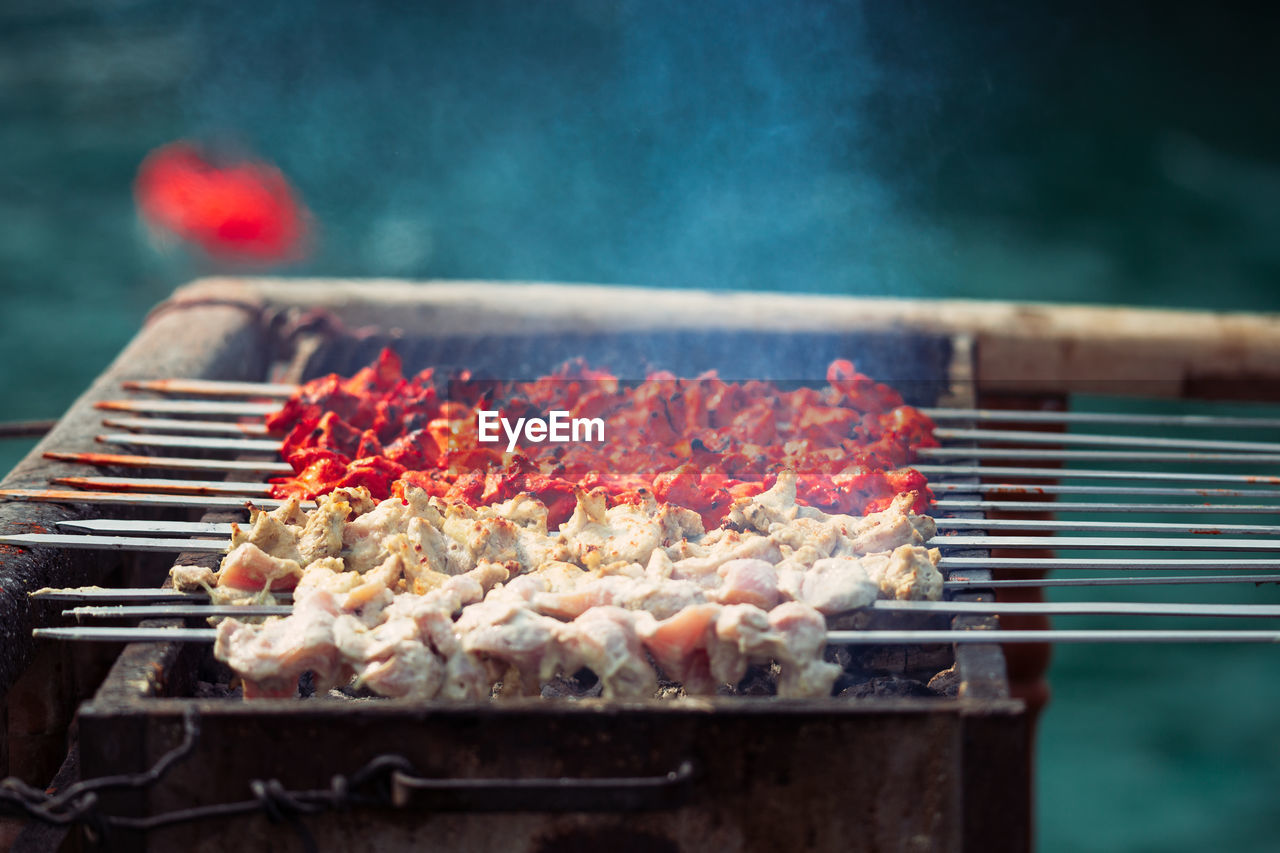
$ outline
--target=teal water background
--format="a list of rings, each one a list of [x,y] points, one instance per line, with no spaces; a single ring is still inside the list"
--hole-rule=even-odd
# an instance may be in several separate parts
[[[254,153],[280,165],[318,220],[316,253],[283,274],[544,280],[927,297],[1003,298],[1264,311],[1280,310],[1280,122],[1276,16],[1267,5],[1144,4],[627,2],[436,4],[321,2],[306,10],[284,2],[168,4],[143,0],[12,2],[0,8],[0,418],[55,417],[130,338],[149,307],[195,275],[233,271],[150,236],[135,218],[129,182],[146,151],[181,137]],[[1245,647],[1071,648],[1057,652],[1039,750],[1038,838],[1043,851],[1266,851],[1280,849],[1277,652]],[[1167,589],[1166,598],[1275,601],[1274,590]],[[0,442],[0,468],[8,469],[30,444]],[[1095,597],[1153,599],[1150,588]]]

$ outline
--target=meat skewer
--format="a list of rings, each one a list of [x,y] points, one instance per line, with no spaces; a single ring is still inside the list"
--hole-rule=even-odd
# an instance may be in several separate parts
[[[1028,431],[936,427],[932,433],[937,440],[993,442],[1000,443],[1155,448],[1203,451],[1216,450],[1260,454],[1280,454],[1280,442],[1249,442],[1234,440],[1214,440],[1101,434],[1051,433]],[[108,418],[103,421],[104,425],[149,433],[187,432],[193,435],[205,433],[252,435],[268,435],[265,423],[253,423],[156,418]],[[923,455],[936,455],[936,448],[922,448]]]
[[[1036,531],[1115,532],[1119,531],[1165,533],[1173,534],[1275,536],[1280,535],[1280,526],[1231,524],[1214,525],[1210,528],[1203,524],[1184,524],[1160,522],[1073,521],[1022,519],[980,519],[933,517],[937,530],[1025,530]],[[231,523],[138,520],[124,519],[85,519],[58,522],[59,528],[71,531],[104,534],[201,535],[231,535]]]
[[[1280,490],[1199,489],[1128,486],[1089,486],[1039,485],[1029,487],[1006,483],[958,483],[934,480],[929,485],[933,492],[980,492],[988,494],[1025,494],[1032,488],[1036,494],[1137,495],[1204,498],[1209,497],[1280,498]],[[294,469],[286,463],[266,460],[185,458],[179,457],[49,451],[43,455],[50,459],[100,467],[125,467],[172,470],[251,471],[272,474],[290,474]],[[1278,513],[1280,508],[1266,504],[1116,504],[1086,502],[1072,503],[1044,503],[940,500],[933,503],[936,509],[966,510],[1081,511],[1187,512]],[[1087,472],[1069,471],[1071,477],[1106,476],[1152,473],[1148,472]],[[946,466],[915,466],[923,473],[946,475]],[[966,475],[976,470],[985,474],[987,470],[964,465],[957,473]],[[1169,479],[1180,479],[1182,475],[1170,474]]]
[[[943,583],[943,591],[954,591],[1008,588],[1035,588],[1167,585],[1237,584],[1259,585],[1280,582],[1280,574],[1220,574],[1216,575],[1185,575],[1106,577],[1003,579],[998,580],[972,579],[954,575]],[[181,591],[170,588],[89,588],[43,589],[30,594],[32,598],[53,601],[86,602],[103,602],[174,601],[195,603],[209,601],[209,595],[202,591]],[[279,599],[292,597],[290,593],[282,591],[273,593],[273,597]]]
[[[973,459],[1057,461],[1075,460],[1094,461],[1206,463],[1264,463],[1280,461],[1280,453],[1203,453],[1190,451],[1080,450],[971,447],[920,447],[915,452],[918,459]],[[278,452],[282,446],[277,441],[265,439],[233,439],[194,435],[173,435],[126,433],[112,433],[95,436],[98,442],[115,445],[246,452]],[[1083,476],[1080,472],[1073,471],[1070,476]],[[920,466],[913,466],[925,473]]]
[[[1079,644],[1086,643],[1280,643],[1280,631],[1248,630],[1051,629],[1022,631],[950,630],[891,631],[885,630],[857,631],[840,630],[828,631],[825,638],[827,643],[834,645],[914,645],[990,643],[994,644],[1037,643]],[[108,642],[213,642],[218,638],[216,629],[87,626],[35,628],[32,635],[37,639]]]
[[[1134,550],[1271,552],[1280,551],[1280,540],[1250,539],[1125,537],[1066,537],[941,535],[925,541],[927,546],[945,549],[1053,549]],[[209,553],[217,553],[228,550],[229,542],[223,539],[184,539],[35,533],[0,536],[0,544],[24,547],[57,547],[85,549],[156,551],[179,551],[189,548]]]
[[[1005,615],[1102,615],[1180,617],[1260,618],[1280,618],[1280,605],[1143,602],[1020,602],[964,601],[875,600],[865,607],[873,611],[896,613]],[[284,616],[291,614],[294,608],[287,605],[259,605],[177,604],[164,603],[152,605],[81,606],[61,611],[64,617],[120,618],[125,619]]]
[[[0,499],[34,502],[74,504],[102,504],[141,507],[222,509],[245,510],[250,503],[255,507],[263,509],[274,509],[286,504],[285,500],[277,498],[194,494],[156,494],[101,491],[81,491],[57,489],[0,489]],[[302,501],[301,509],[314,509],[315,501]]]
[[[921,407],[920,411],[934,420],[951,420],[1014,423],[1076,423],[1160,426],[1252,428],[1273,429],[1280,428],[1280,418],[1261,417],[1141,414],[1068,411],[1023,411],[936,407]],[[124,389],[171,394],[189,394],[194,396],[287,398],[298,390],[298,386],[284,384],[167,379],[124,382]],[[202,401],[173,401],[181,403],[196,403]]]

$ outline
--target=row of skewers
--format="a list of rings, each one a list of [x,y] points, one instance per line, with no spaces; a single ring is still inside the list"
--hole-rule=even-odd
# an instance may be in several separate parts
[[[941,549],[946,592],[982,592],[1011,587],[1083,587],[1274,583],[1280,580],[1279,525],[1231,523],[1209,526],[1196,522],[1123,520],[1124,515],[1153,513],[1252,516],[1280,513],[1280,477],[1270,475],[984,465],[988,461],[1270,464],[1280,460],[1280,443],[982,428],[968,424],[1057,424],[1193,428],[1276,429],[1280,419],[931,408],[922,410],[940,426],[934,433],[944,446],[919,449],[917,469],[929,477],[939,535],[929,544]],[[128,391],[165,395],[106,401],[98,407],[117,413],[103,421],[109,430],[97,439],[113,447],[227,454],[230,458],[54,451],[46,455],[58,460],[101,467],[193,472],[230,477],[290,473],[261,419],[297,388],[279,384],[165,380],[130,384]],[[104,505],[223,510],[279,506],[262,480],[91,476],[57,478],[44,490],[0,490],[0,498]],[[99,519],[63,522],[59,533],[0,536],[0,545],[218,554],[228,550],[230,526],[220,522]],[[992,631],[829,631],[828,642],[850,644],[1003,642],[1279,642],[1280,630],[1106,630]],[[874,606],[882,611],[988,616],[1010,614],[1280,618],[1279,605],[1136,602],[996,602],[987,594],[977,600],[929,602],[879,601]],[[226,614],[231,608],[207,604],[207,595],[163,589],[87,589],[43,590],[37,597],[80,605],[63,611],[67,617],[112,619],[201,618]],[[37,629],[37,637],[116,641],[212,641],[211,629],[81,626]],[[973,557],[968,551],[993,548],[1156,552],[1161,557]],[[978,514],[993,511],[1116,514],[1121,520],[987,519]],[[1039,578],[1029,574],[1056,570],[1105,570],[1125,572],[1121,576]],[[284,615],[288,604],[265,607],[234,606],[237,615]],[[1091,484],[1018,485],[1019,480],[1065,476]],[[1029,577],[989,579],[990,569],[1026,570]],[[1027,501],[1026,496],[1087,496],[1081,501]],[[1010,532],[1090,533],[1086,536],[1006,535]],[[1140,497],[1136,503],[1110,499],[1122,495]],[[1224,553],[1262,555],[1224,558]]]

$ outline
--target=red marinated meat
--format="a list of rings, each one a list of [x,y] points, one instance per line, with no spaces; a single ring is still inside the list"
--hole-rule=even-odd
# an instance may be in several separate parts
[[[276,496],[314,497],[340,486],[366,485],[376,498],[403,494],[407,484],[474,505],[501,501],[525,491],[547,503],[553,527],[573,510],[575,489],[603,488],[613,502],[641,502],[645,493],[698,511],[709,528],[719,524],[735,499],[758,494],[772,485],[778,470],[795,470],[800,501],[827,511],[864,513],[886,508],[896,494],[917,492],[916,512],[926,512],[932,500],[925,477],[909,466],[916,447],[936,446],[932,422],[891,388],[860,373],[845,359],[831,363],[827,387],[784,390],[766,381],[728,382],[711,373],[687,381],[659,371],[640,383],[626,383],[577,359],[536,381],[518,382],[473,379],[467,371],[442,379],[429,369],[407,380],[394,353],[385,349],[374,363],[346,379],[333,374],[305,383],[267,422],[296,474],[271,481]],[[479,409],[499,409],[505,418],[542,417],[556,409],[573,417],[605,419],[607,441],[520,443],[509,453],[505,435],[496,443],[480,443],[476,425]]]

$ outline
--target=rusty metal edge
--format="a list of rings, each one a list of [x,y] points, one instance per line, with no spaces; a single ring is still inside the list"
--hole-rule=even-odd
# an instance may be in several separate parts
[[[121,380],[179,375],[229,379],[261,379],[269,354],[265,304],[244,295],[212,305],[188,301],[180,310],[170,311],[147,323],[111,364],[72,405],[49,433],[0,483],[6,488],[44,488],[51,477],[79,473],[78,467],[45,459],[43,453],[53,450],[94,450],[93,435],[102,415],[92,404],[118,395]],[[35,603],[27,595],[44,586],[78,586],[96,583],[108,569],[100,554],[45,550],[5,549],[0,555],[0,665],[0,698],[4,697],[19,674],[28,666],[35,647],[30,631],[40,622],[57,616],[48,606]],[[52,528],[59,521],[88,517],[93,511],[91,506],[9,502],[0,504],[0,531],[7,534]]]

